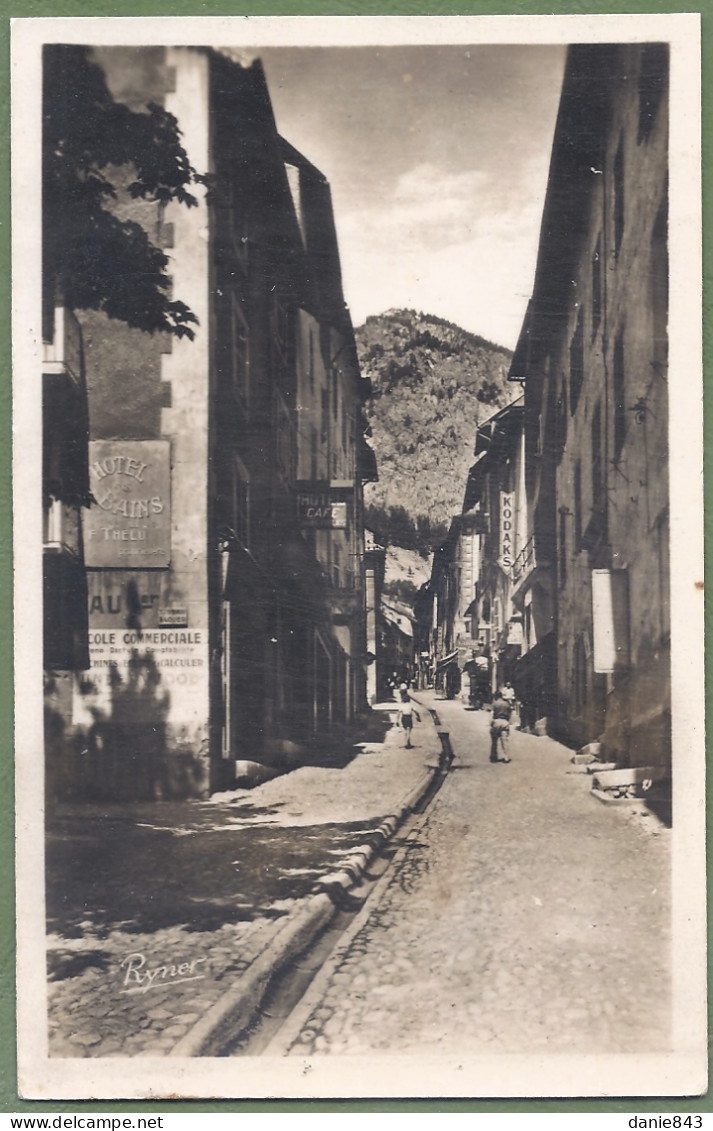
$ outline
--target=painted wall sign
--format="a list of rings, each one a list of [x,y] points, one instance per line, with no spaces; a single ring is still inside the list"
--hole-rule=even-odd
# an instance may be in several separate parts
[[[84,688],[74,699],[74,724],[90,727],[96,719],[114,719],[124,715],[134,723],[151,726],[166,720],[177,726],[203,720],[207,705],[208,681],[207,630],[155,629],[142,632],[124,628],[110,629],[89,629],[90,669],[85,673]]]
[[[96,502],[84,514],[85,563],[90,568],[114,568],[131,569],[166,568],[170,563],[170,441],[135,441],[104,440],[89,442],[90,488]]]

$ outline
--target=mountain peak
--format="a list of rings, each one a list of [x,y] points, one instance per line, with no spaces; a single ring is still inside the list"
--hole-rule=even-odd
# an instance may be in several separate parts
[[[369,318],[355,332],[362,372],[371,379],[373,393],[366,407],[380,480],[368,487],[365,495],[371,528],[390,543],[427,552],[453,514],[460,512],[478,424],[513,400],[513,389],[507,378],[512,352],[437,316],[406,309],[392,309]],[[396,522],[387,521],[392,511]]]

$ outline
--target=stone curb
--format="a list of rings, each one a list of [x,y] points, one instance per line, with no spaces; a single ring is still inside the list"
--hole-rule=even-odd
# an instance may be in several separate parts
[[[338,905],[334,898],[335,888],[345,893],[360,880],[375,855],[394,834],[426,794],[441,765],[434,765],[429,768],[398,804],[395,813],[385,818],[372,837],[372,842],[354,849],[338,871],[324,876],[316,883],[314,893],[303,898],[262,952],[255,959],[233,987],[229,989],[170,1051],[171,1057],[194,1057],[215,1055],[226,1041],[230,1030],[234,1035],[246,1028],[255,1016],[273,978],[314,941],[337,913]],[[441,728],[434,728],[440,740]]]

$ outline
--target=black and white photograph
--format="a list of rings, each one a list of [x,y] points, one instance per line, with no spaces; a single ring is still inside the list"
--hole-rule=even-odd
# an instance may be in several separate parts
[[[707,1091],[700,126],[700,18],[694,14],[627,16],[22,19],[13,21],[13,359],[19,1090],[24,1099],[688,1096]]]

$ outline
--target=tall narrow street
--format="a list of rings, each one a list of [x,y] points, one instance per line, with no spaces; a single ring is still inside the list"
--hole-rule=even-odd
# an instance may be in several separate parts
[[[543,17],[328,19],[295,36],[293,19],[201,21],[167,42],[159,20],[148,37],[104,27],[55,36],[48,21],[16,20],[12,70],[20,154],[12,178],[28,280],[13,306],[17,405],[14,573],[15,706],[17,1079],[22,1100],[405,1099],[696,1096],[707,1087],[703,446],[700,281],[700,21],[694,12],[558,18],[551,37]]]
[[[395,1053],[665,1052],[670,1042],[669,950],[669,829],[644,810],[601,803],[590,794],[591,779],[571,765],[571,752],[552,740],[512,731],[510,765],[489,763],[488,715],[420,692],[418,698],[436,708],[456,753],[452,771],[425,817],[418,818],[377,903],[370,902],[266,1053],[288,1055]]]

